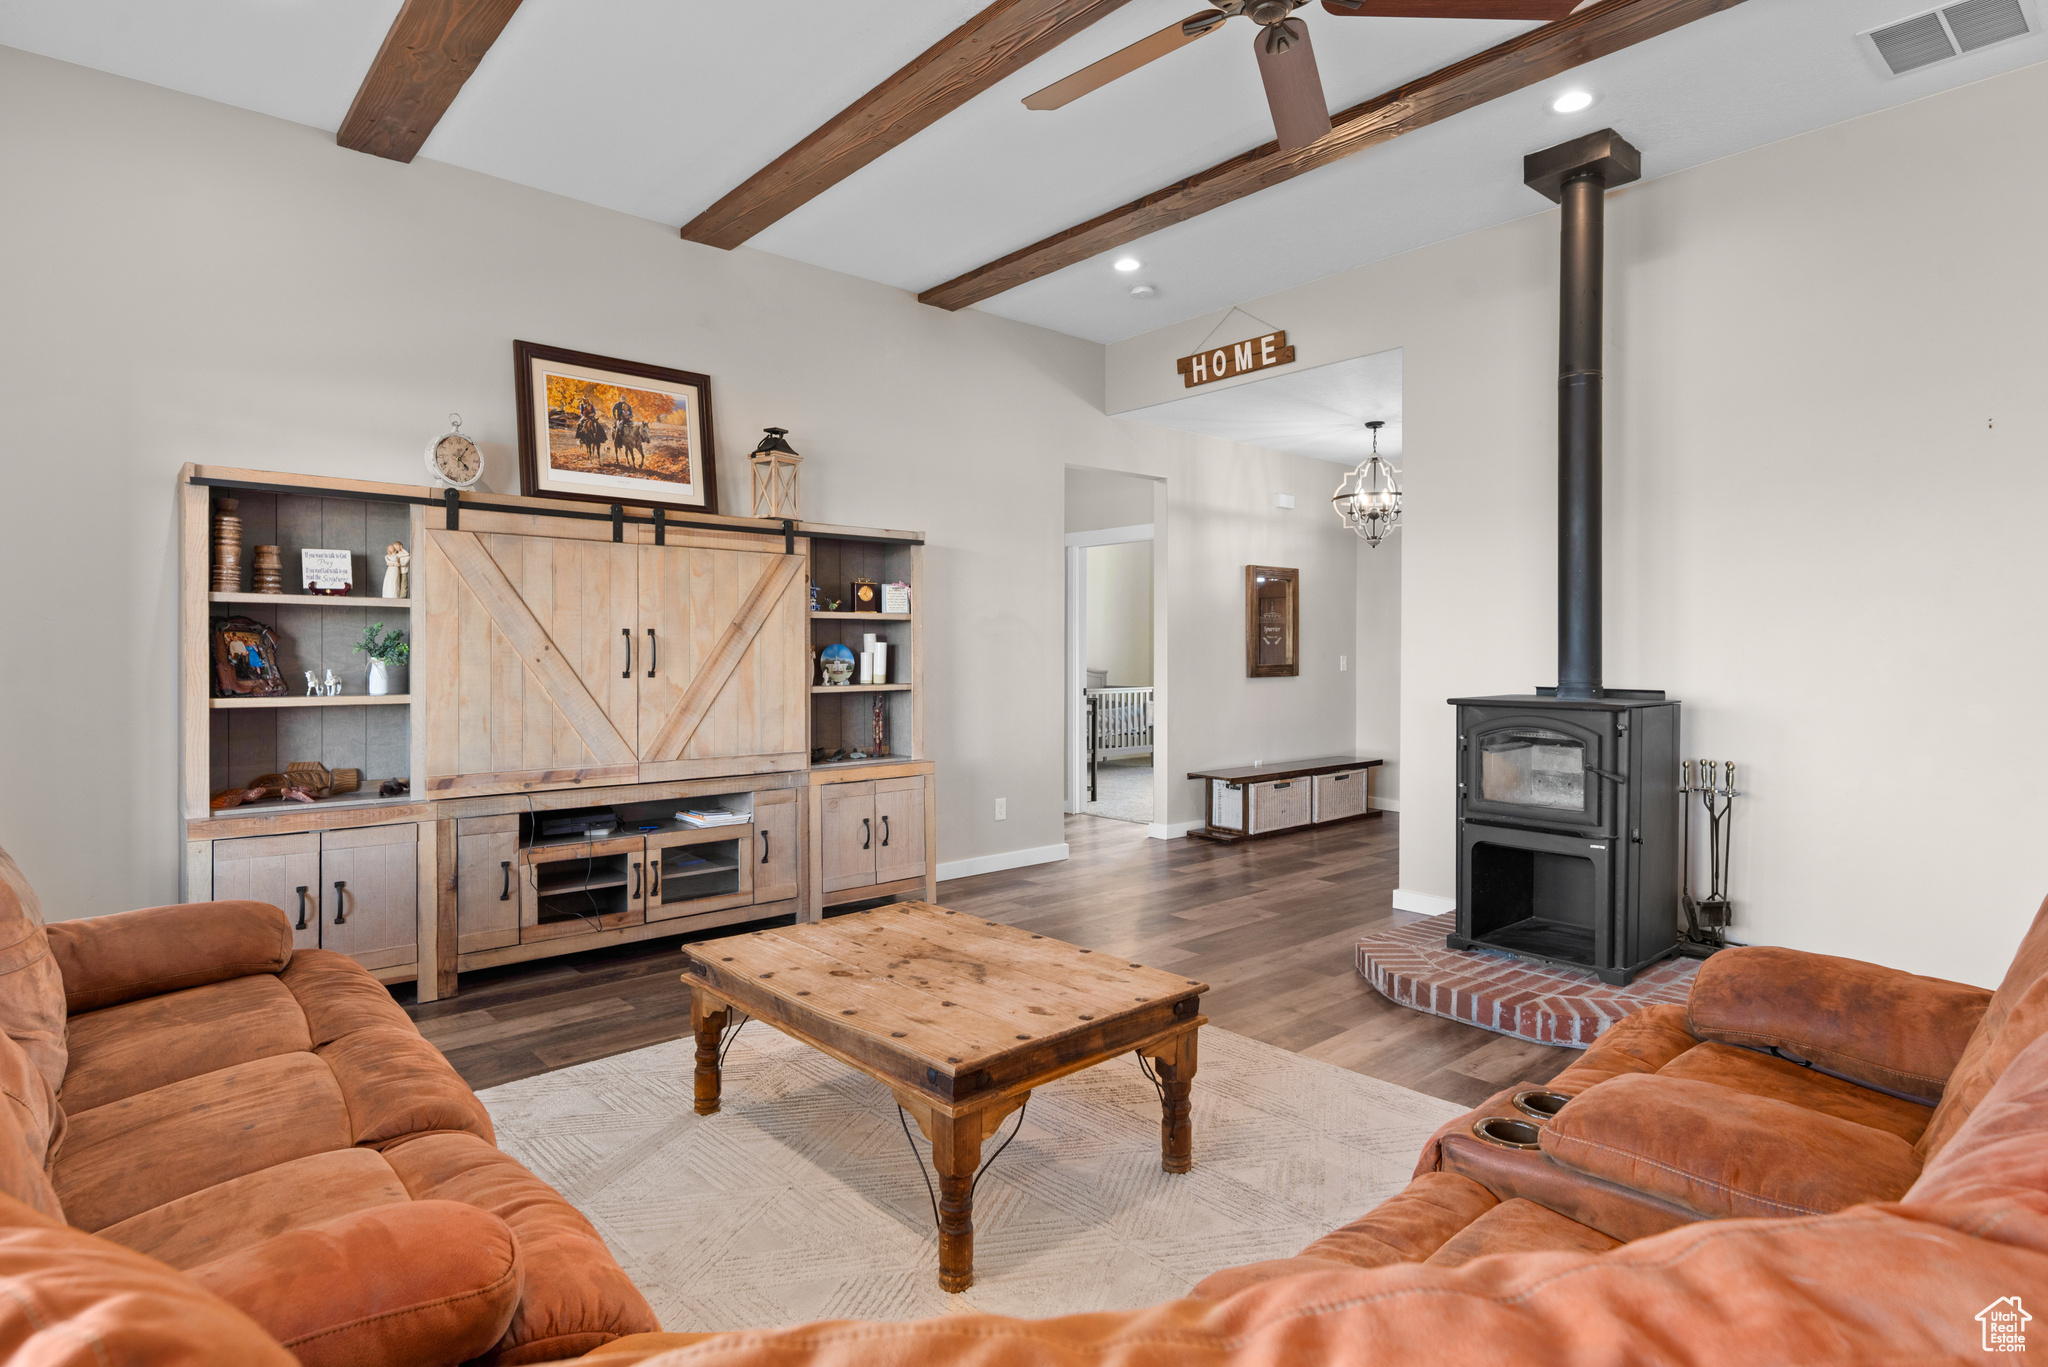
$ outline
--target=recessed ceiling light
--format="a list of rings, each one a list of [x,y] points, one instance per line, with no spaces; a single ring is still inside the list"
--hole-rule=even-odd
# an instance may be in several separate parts
[[[1563,114],[1575,113],[1586,109],[1594,103],[1594,97],[1589,91],[1575,90],[1560,94],[1551,104],[1552,111]]]
[[[1146,299],[1153,297],[1157,291],[1152,284],[1139,284],[1132,287],[1129,292],[1132,297]]]
[[[1121,272],[1132,272],[1141,268],[1142,263],[1134,257],[1126,256],[1115,261],[1114,269]]]

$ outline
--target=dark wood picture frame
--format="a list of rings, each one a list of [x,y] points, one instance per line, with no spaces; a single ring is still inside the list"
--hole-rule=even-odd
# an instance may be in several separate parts
[[[515,340],[515,388],[517,397],[521,493],[529,496],[719,513],[715,447],[709,377],[699,373]],[[672,391],[690,390],[694,431],[689,453],[692,490],[701,490],[701,496],[662,497],[663,486],[671,482],[653,478],[625,483],[627,476],[611,475],[623,482],[615,489],[578,490],[542,477],[540,447],[550,430],[536,400],[533,383],[537,361],[611,373],[628,381],[646,381],[648,387]]]
[[[1247,677],[1293,677],[1299,675],[1299,570],[1292,568],[1249,565],[1245,569],[1246,653]],[[1268,640],[1268,626],[1279,632],[1282,638],[1275,643]],[[1269,606],[1278,617],[1278,622],[1267,621]]]

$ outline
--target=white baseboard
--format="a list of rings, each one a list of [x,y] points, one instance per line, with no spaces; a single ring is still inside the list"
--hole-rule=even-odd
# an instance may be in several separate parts
[[[1203,819],[1173,823],[1149,823],[1146,831],[1150,838],[1165,840],[1183,837],[1190,831],[1203,827],[1205,823]]]
[[[1431,915],[1440,915],[1454,912],[1456,907],[1455,898],[1435,895],[1397,888],[1392,895],[1392,905],[1394,910]]]
[[[1384,798],[1374,797],[1371,802],[1372,810],[1384,810],[1398,813],[1402,809],[1399,798]]]
[[[1004,852],[967,859],[940,863],[938,867],[938,881],[944,881],[1044,863],[1065,861],[1069,856],[1069,845],[1062,843],[1042,847]]]

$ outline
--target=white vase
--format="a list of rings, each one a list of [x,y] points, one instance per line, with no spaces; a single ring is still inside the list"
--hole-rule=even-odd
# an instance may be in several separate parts
[[[368,691],[371,696],[402,695],[407,691],[407,666],[400,664],[393,664],[373,659],[369,664]]]

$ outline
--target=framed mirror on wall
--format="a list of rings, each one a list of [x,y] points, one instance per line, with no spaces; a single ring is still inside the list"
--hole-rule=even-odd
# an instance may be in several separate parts
[[[1299,601],[1298,597],[1298,569],[1251,565],[1245,569],[1246,605],[1246,661],[1248,677],[1298,677]]]

